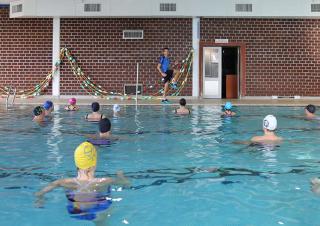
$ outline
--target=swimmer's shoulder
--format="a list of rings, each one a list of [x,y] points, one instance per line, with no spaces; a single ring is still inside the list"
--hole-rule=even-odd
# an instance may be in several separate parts
[[[67,105],[67,107],[66,105],[64,109],[68,111],[78,111],[80,108],[77,106]]]
[[[191,114],[191,110],[189,109],[187,109],[183,111],[179,109],[175,109],[174,113],[178,115],[187,115]]]
[[[254,136],[256,137],[252,137],[250,141],[253,143],[269,142],[282,142],[283,140],[283,138],[281,137],[275,136],[275,137],[271,139],[264,136]]]
[[[110,177],[107,177],[103,178],[96,178],[96,181],[98,185],[106,185],[111,184],[115,181]]]
[[[54,180],[51,184],[51,186],[56,187],[63,187],[68,188],[75,183],[74,180],[75,182],[74,178],[62,178],[64,179],[59,179],[55,181]]]
[[[75,184],[75,178],[62,178],[64,179],[60,179],[55,182],[57,182],[59,186],[64,187],[65,187],[71,184]]]
[[[255,136],[251,138],[250,141],[254,143],[259,142],[265,141],[265,137],[263,136]]]

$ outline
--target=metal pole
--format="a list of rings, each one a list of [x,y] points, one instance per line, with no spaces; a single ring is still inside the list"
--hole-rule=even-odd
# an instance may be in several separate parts
[[[9,99],[11,91],[11,87],[10,85],[8,92],[8,94],[6,100],[6,109],[8,108],[9,102],[8,104],[9,100]]]
[[[136,85],[136,106],[138,103],[138,89],[139,75],[139,63],[137,63],[137,70]]]
[[[14,94],[11,105],[15,105],[14,104],[16,97],[16,92],[17,90],[18,89],[14,88]]]

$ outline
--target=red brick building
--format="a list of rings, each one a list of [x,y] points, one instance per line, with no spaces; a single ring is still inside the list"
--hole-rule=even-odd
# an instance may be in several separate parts
[[[156,69],[159,56],[163,47],[170,47],[173,59],[183,60],[191,49],[195,49],[193,73],[181,95],[217,98],[253,96],[291,96],[295,95],[306,96],[320,96],[320,78],[319,74],[320,48],[320,19],[301,15],[294,16],[274,17],[270,16],[245,18],[238,16],[221,18],[221,16],[160,16],[145,17],[135,16],[129,18],[112,16],[108,17],[83,16],[74,18],[60,17],[49,15],[45,18],[35,15],[30,17],[14,18],[9,17],[16,17],[8,5],[2,5],[0,9],[0,87],[12,85],[20,89],[26,89],[44,79],[54,64],[54,49],[62,47],[68,47],[76,57],[85,72],[99,84],[107,90],[118,92],[123,92],[125,84],[136,84],[136,66],[139,62],[139,82],[143,87],[143,95],[152,94],[160,85],[160,77]],[[61,65],[59,82],[55,81],[54,92],[51,85],[46,93],[57,95],[85,95],[80,86],[79,82],[73,75],[67,63]],[[143,39],[123,39],[123,30],[143,30]],[[57,36],[57,22],[59,31]]]

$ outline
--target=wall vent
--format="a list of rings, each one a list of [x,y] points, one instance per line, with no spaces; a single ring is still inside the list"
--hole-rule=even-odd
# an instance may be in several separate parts
[[[123,39],[143,39],[144,35],[144,34],[143,30],[123,30]]]
[[[127,95],[136,95],[136,85],[134,84],[125,84],[124,87],[124,94]],[[142,95],[142,84],[138,84],[138,95]]]
[[[160,11],[163,12],[171,12],[176,11],[176,3],[160,3]]]
[[[23,10],[23,5],[22,4],[18,4],[16,5],[12,5],[12,13],[21,13]]]
[[[320,4],[311,4],[311,12],[320,12]]]
[[[235,7],[235,11],[238,12],[252,12],[252,4],[236,4]]]
[[[84,4],[84,12],[101,12],[101,4]]]

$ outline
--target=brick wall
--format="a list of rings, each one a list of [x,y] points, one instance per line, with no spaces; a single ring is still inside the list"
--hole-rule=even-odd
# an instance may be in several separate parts
[[[11,85],[16,87],[20,90],[31,88],[44,79],[51,68],[52,50],[52,19],[9,19],[9,8],[0,8],[0,87]],[[51,85],[49,88],[48,94],[51,94]]]
[[[140,82],[144,87],[144,91],[151,94],[160,89],[159,81],[161,79],[159,74],[156,70],[156,66],[163,47],[168,47],[172,50],[171,54],[172,58],[180,60],[184,59],[192,46],[192,19],[117,19],[101,18],[95,19],[84,18],[71,19],[61,19],[61,46],[66,46],[70,48],[80,63],[84,71],[88,73],[96,82],[109,91],[123,92],[123,84],[135,84],[136,76],[136,63],[140,62]],[[70,95],[85,94],[81,89],[79,83],[74,77],[68,64],[63,64],[61,70],[61,93]],[[144,40],[122,40],[122,32],[125,29],[144,29]],[[184,90],[182,95],[192,95],[192,79],[190,78],[188,85]],[[151,86],[157,87],[145,89]]]
[[[230,42],[242,42],[246,44],[246,84],[248,96],[294,95],[315,96],[320,96],[320,27],[319,29],[320,20],[284,19],[223,19],[201,18],[201,39],[204,41],[214,41],[215,38],[228,38]]]
[[[144,92],[153,93],[160,88],[159,82],[160,78],[155,68],[162,48],[169,46],[172,50],[172,57],[180,60],[184,58],[192,46],[192,19],[101,19],[77,18],[75,19],[61,19],[61,46],[68,46],[73,52],[86,72],[107,90],[112,91],[123,92],[123,83],[135,83],[136,69],[136,62],[140,62],[140,81],[144,86]],[[246,44],[246,90],[248,96],[292,95],[315,96],[320,96],[320,78],[319,74],[320,52],[320,20],[286,19],[229,19],[201,18],[201,41],[213,41],[217,38],[228,38],[230,42],[241,42]],[[0,85],[3,86],[12,84],[20,89],[30,88],[43,79],[51,67],[52,35],[52,19],[39,18],[35,19],[9,19],[8,9],[0,9]],[[70,95],[85,94],[71,72],[69,65],[63,64],[61,71],[61,93]],[[123,29],[144,29],[144,40],[122,40],[122,33]],[[182,95],[192,95],[191,78]],[[156,88],[145,89],[150,86],[156,86]],[[52,94],[50,88],[48,94]]]

